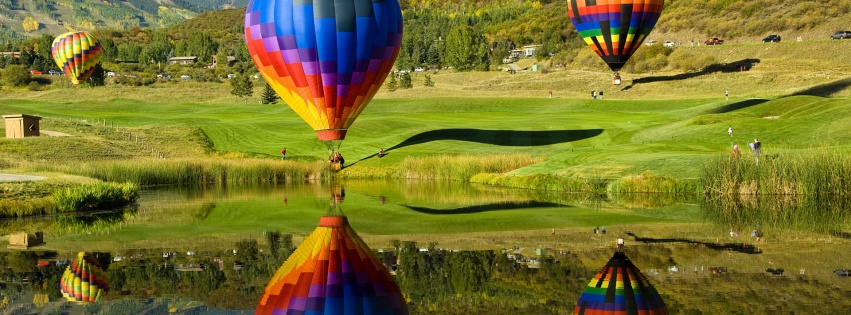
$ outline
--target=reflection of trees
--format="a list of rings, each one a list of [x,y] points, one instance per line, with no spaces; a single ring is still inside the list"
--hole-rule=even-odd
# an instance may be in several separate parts
[[[724,196],[716,198],[705,198],[701,203],[701,208],[709,219],[722,225],[740,229],[746,229],[755,228],[779,231],[793,229],[817,232],[826,232],[834,230],[843,230],[851,220],[851,200],[844,198],[832,198],[804,195],[784,195],[764,196],[743,195],[739,196]]]

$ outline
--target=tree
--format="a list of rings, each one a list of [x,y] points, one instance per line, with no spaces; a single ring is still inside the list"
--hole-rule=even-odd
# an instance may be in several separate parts
[[[101,53],[101,60],[104,62],[114,62],[118,55],[118,48],[115,44],[114,40],[110,37],[106,37],[99,40],[102,48]]]
[[[276,104],[278,99],[278,96],[268,83],[264,83],[264,88],[261,94],[261,99],[260,103],[263,104]]]
[[[14,87],[27,85],[31,80],[31,75],[26,67],[22,65],[11,65],[6,67],[2,79],[5,86]]]
[[[190,56],[194,56],[198,57],[199,62],[205,63],[211,61],[211,57],[217,50],[218,45],[217,44],[210,35],[200,32],[194,32],[189,35],[186,54]]]
[[[240,75],[230,80],[231,90],[231,94],[238,97],[243,98],[245,103],[247,103],[247,98],[253,95],[253,83],[247,75]]]
[[[424,81],[423,85],[427,87],[434,87],[434,83],[432,80],[430,75],[426,74],[425,75]]]
[[[227,52],[223,47],[219,47],[218,51],[215,56],[216,61],[215,64],[215,72],[220,75],[229,73],[230,66],[228,60],[228,56]]]
[[[167,35],[163,32],[155,32],[149,44],[142,49],[142,54],[145,56],[144,61],[151,61],[154,63],[166,63],[172,55],[174,49]]]
[[[27,16],[23,21],[22,25],[24,30],[24,31],[29,32],[39,30],[40,26],[39,22],[31,16]]]
[[[389,81],[387,83],[387,87],[390,92],[394,92],[399,88],[399,84],[397,80],[395,75],[391,74],[390,77],[391,77]]]
[[[480,30],[466,25],[461,25],[452,29],[447,36],[446,41],[446,63],[454,67],[460,71],[467,71],[477,69],[486,70],[487,66],[487,55],[488,49],[486,40]]]
[[[91,75],[86,79],[86,83],[91,87],[100,86],[105,86],[105,72],[99,62],[95,67],[95,68]]]
[[[409,72],[406,72],[401,75],[400,80],[400,87],[404,89],[409,89],[413,87],[413,85],[411,77]]]
[[[118,59],[124,61],[139,61],[139,57],[142,50],[140,46],[134,42],[126,42],[118,46]]]

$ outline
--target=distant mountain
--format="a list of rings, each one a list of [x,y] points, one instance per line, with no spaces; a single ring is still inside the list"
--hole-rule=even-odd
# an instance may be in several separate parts
[[[43,34],[57,35],[72,30],[115,29],[128,29],[133,27],[146,28],[159,28],[173,26],[195,17],[200,13],[210,11],[246,7],[248,0],[0,0],[0,43],[6,42],[13,38],[37,37]]]

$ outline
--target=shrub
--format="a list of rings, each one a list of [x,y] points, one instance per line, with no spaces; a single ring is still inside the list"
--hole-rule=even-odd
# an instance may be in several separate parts
[[[97,182],[99,183],[70,188],[61,189],[54,192],[53,196],[56,207],[59,212],[65,212],[89,210],[100,209],[110,209],[124,206],[138,199],[138,185],[131,183],[126,183],[122,184],[105,182]]]

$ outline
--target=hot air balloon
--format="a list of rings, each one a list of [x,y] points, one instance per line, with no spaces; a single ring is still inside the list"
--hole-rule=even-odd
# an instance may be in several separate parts
[[[663,0],[610,0],[606,1],[584,0],[569,0],[568,11],[571,21],[583,39],[609,66],[615,73],[614,84],[620,84],[620,77],[618,72],[632,55],[641,45],[655,25],[661,14],[663,7]]]
[[[94,71],[96,66],[100,61],[100,55],[102,48],[99,42],[86,32],[69,32],[59,36],[53,41],[52,48],[52,55],[56,63],[63,71],[73,84],[78,84],[83,81]]]
[[[98,262],[92,257],[84,252],[80,252],[72,262],[63,274],[60,280],[60,289],[64,297],[68,300],[74,302],[94,302],[100,300],[106,293],[109,289],[109,283],[107,282],[106,273]]]
[[[319,226],[304,240],[271,279],[256,309],[256,314],[329,314],[352,315],[381,314],[408,314],[408,310],[400,290],[386,269],[352,228],[345,216],[323,216],[320,220]]]
[[[345,138],[347,130],[379,89],[390,70],[399,52],[403,30],[401,11],[397,0],[325,0],[303,1],[281,0],[251,0],[247,6],[245,18],[245,36],[248,49],[256,66],[264,78],[290,107],[315,130],[319,139],[326,142],[330,150]]]
[[[618,239],[618,250],[601,271],[596,274],[578,300],[573,313],[577,315],[586,314],[594,314],[655,315],[668,314],[667,308],[659,294],[640,271],[620,249],[622,245],[622,239]]]

